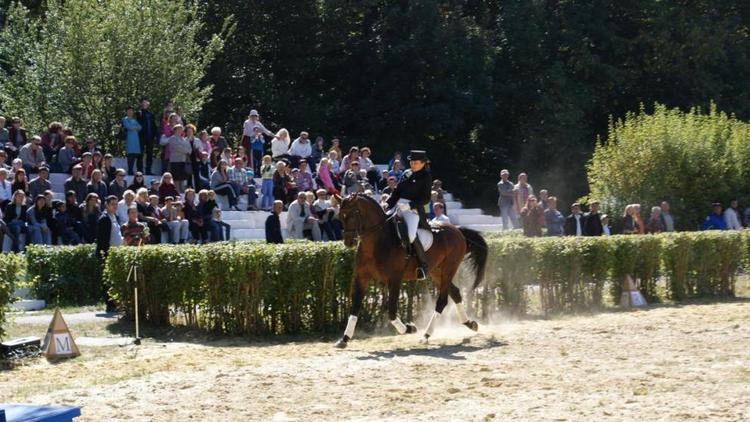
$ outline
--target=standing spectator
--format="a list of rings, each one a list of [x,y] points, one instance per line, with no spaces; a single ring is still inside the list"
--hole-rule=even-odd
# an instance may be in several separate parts
[[[250,143],[249,139],[253,137],[256,132],[264,134],[270,136],[274,136],[272,132],[265,127],[260,121],[259,112],[254,109],[250,111],[247,119],[243,122],[243,138],[241,144],[246,146],[246,149]]]
[[[128,187],[127,189],[136,192],[140,189],[146,187],[144,175],[140,172],[136,172],[132,180],[132,182]]]
[[[253,176],[254,176],[253,172],[250,168],[245,168],[245,160],[239,157],[234,160],[235,165],[228,170],[230,181],[232,186],[235,190],[235,193],[238,198],[242,195],[247,195],[247,205],[246,210],[251,211],[256,209],[255,205],[257,199],[256,188]]]
[[[329,194],[337,194],[338,190],[336,186],[335,180],[331,170],[331,166],[328,158],[322,158],[318,167],[318,178],[320,182],[319,186],[325,188]]]
[[[234,190],[231,185],[228,170],[228,162],[222,159],[219,162],[217,167],[211,175],[211,190],[220,195],[227,196],[230,208],[239,211],[237,204],[237,197]]]
[[[571,214],[566,218],[565,225],[565,235],[570,236],[583,236],[583,225],[581,207],[579,203],[575,203],[571,205]]]
[[[58,166],[60,170],[65,173],[70,172],[73,166],[79,163],[80,159],[77,157],[74,145],[76,142],[76,138],[72,136],[67,136],[64,141],[64,146],[58,152]]]
[[[30,244],[34,244],[51,245],[51,230],[47,223],[47,219],[46,200],[43,194],[35,197],[33,207],[27,210],[27,217],[28,231],[30,239]]]
[[[548,205],[547,206],[548,194],[548,190],[544,189],[543,189],[539,191],[539,196],[538,201],[544,210],[546,210]]]
[[[514,187],[513,183],[509,181],[510,172],[506,169],[502,169],[500,175],[501,181],[497,183],[497,188],[499,193],[498,202],[497,202],[502,220],[503,230],[509,230],[515,226],[514,221],[515,223],[514,196]]]
[[[274,174],[276,170],[270,155],[265,155],[262,160],[262,165],[260,171],[262,180],[261,193],[262,191],[261,209],[265,211],[271,210],[273,202]]]
[[[154,114],[149,110],[150,102],[147,98],[142,98],[140,102],[140,108],[137,116],[137,120],[141,128],[139,133],[140,147],[141,151],[145,154],[146,161],[145,166],[145,172],[150,175],[154,173],[152,169],[154,147],[159,137],[159,131]]]
[[[265,140],[263,136],[261,128],[255,126],[253,135],[250,141],[251,161],[250,165],[253,169],[255,174],[260,174],[260,168],[262,164],[262,161],[265,150]]]
[[[52,189],[52,186],[48,179],[49,173],[49,169],[46,167],[41,167],[39,170],[38,176],[32,180],[29,184],[29,194],[32,198],[36,198],[39,195],[43,195],[45,191]]]
[[[308,132],[302,131],[297,139],[294,140],[291,145],[288,152],[292,161],[293,167],[297,167],[300,160],[304,159],[308,159],[312,153],[312,147],[309,140],[309,136]]]
[[[4,168],[0,168],[0,209],[4,209],[6,204],[10,202],[12,198],[12,191],[11,183],[7,179],[8,175],[8,171]],[[0,247],[2,247],[1,243]]]
[[[603,231],[602,227],[601,218],[599,212],[600,203],[595,200],[590,203],[590,211],[584,215],[584,236],[601,236]]]
[[[6,127],[6,120],[4,116],[0,116],[0,148],[1,150],[5,150],[7,144],[10,138],[8,129]]]
[[[266,242],[272,244],[283,244],[284,242],[281,229],[280,221],[279,217],[284,207],[284,203],[279,200],[273,201],[272,212],[267,218],[265,224],[265,230]]]
[[[219,152],[223,152],[229,145],[225,138],[222,135],[222,129],[219,127],[213,127],[211,130],[211,137],[209,138],[209,142],[211,146],[212,151],[215,149],[219,151]]]
[[[611,230],[609,225],[610,221],[609,216],[605,214],[604,213],[601,217],[603,236],[610,236],[611,234]]]
[[[646,231],[642,221],[640,217],[640,204],[630,204],[626,206],[625,211],[623,222],[623,234],[642,234]]]
[[[167,141],[170,153],[170,172],[179,191],[184,190],[184,183],[192,174],[192,165],[190,162],[190,156],[193,150],[193,147],[190,141],[182,137],[183,131],[182,125],[175,125],[173,128],[173,135]],[[196,130],[194,125],[188,125],[187,131],[188,135],[191,139]]]
[[[284,158],[289,158],[288,151],[291,143],[289,133],[286,128],[281,128],[277,133],[271,142],[271,149],[272,157],[274,161],[278,161]]]
[[[88,191],[87,187],[87,183],[81,177],[82,167],[78,164],[73,167],[73,168],[71,177],[67,179],[64,185],[64,189],[66,192],[70,191],[74,191],[76,195],[77,202],[82,203],[84,202],[86,195]]]
[[[171,196],[167,196],[164,201],[164,206],[161,210],[161,214],[169,231],[168,242],[175,244],[179,243],[180,244],[186,243],[189,236],[189,222],[180,216],[177,209],[174,205],[174,198]]]
[[[657,206],[652,207],[650,216],[646,226],[646,233],[652,234],[656,234],[660,233],[664,231],[664,229],[661,218],[661,208]]]
[[[45,157],[41,147],[40,148],[41,140],[40,136],[34,136],[30,142],[19,149],[19,157],[23,163],[23,167],[28,174],[33,174],[37,173],[39,168],[46,165]]]
[[[61,238],[63,245],[77,245],[81,243],[81,239],[76,229],[76,223],[71,214],[67,209],[67,204],[64,202],[60,202],[55,213],[55,217],[56,226]]]
[[[520,173],[518,177],[518,183],[514,187],[514,210],[516,213],[516,215],[520,215],[521,210],[527,202],[528,197],[535,194],[534,193],[532,186],[527,182],[528,178],[526,173]]]
[[[81,161],[78,165],[81,167],[81,178],[88,182],[94,169],[93,163],[93,159],[92,154],[87,152],[83,154]]]
[[[30,191],[28,181],[26,176],[26,172],[22,169],[18,169],[15,173],[13,181],[11,185],[11,190],[14,192],[18,191],[22,191],[28,196]]]
[[[641,234],[641,235],[645,233],[645,224],[642,219],[641,214],[641,205],[639,204],[633,204],[633,217],[636,223],[637,230],[638,228],[637,234]]]
[[[140,222],[139,221],[137,208],[131,206],[127,213],[128,219],[126,223],[122,225],[121,230],[124,245],[129,246],[138,246],[149,243],[147,233],[147,225]]]
[[[557,208],[557,199],[554,195],[547,198],[547,209],[544,210],[545,223],[547,228],[547,236],[563,236],[564,234],[565,218]]]
[[[666,201],[661,202],[661,214],[662,224],[664,227],[664,231],[669,232],[673,232],[675,229],[673,216],[670,211],[670,204]]]
[[[102,258],[102,262],[107,255],[111,247],[122,245],[123,241],[121,233],[120,226],[116,213],[118,209],[118,201],[115,196],[111,195],[106,198],[105,204],[105,212],[100,215],[97,225],[96,242],[96,256]]]
[[[141,130],[141,126],[135,118],[133,107],[128,107],[126,111],[126,116],[120,121],[125,132],[126,149],[127,157],[127,163],[128,173],[132,175],[134,171],[134,166],[137,166],[137,170],[141,172],[143,171],[143,156],[141,148],[141,142],[139,134]]]
[[[438,225],[450,224],[450,218],[444,214],[444,206],[442,202],[436,202],[433,206],[435,216],[428,223]]]
[[[100,167],[102,174],[102,179],[108,186],[115,180],[117,169],[112,165],[113,157],[111,154],[105,154],[102,163]]]
[[[539,205],[535,196],[529,195],[527,199],[526,205],[522,208],[520,213],[522,221],[524,235],[528,237],[541,237],[542,233],[542,226],[544,222],[544,212],[541,206]]]
[[[7,227],[10,236],[13,242],[12,247],[12,252],[20,252],[24,247],[24,243],[21,242],[20,234],[28,234],[27,227],[27,215],[28,207],[26,204],[26,196],[24,191],[18,190],[13,193],[12,201],[6,205],[3,215],[3,219]]]
[[[322,158],[327,157],[327,155],[325,151],[324,140],[323,136],[318,136],[315,141],[312,147],[312,150],[309,162],[311,171],[314,173],[316,173],[319,164]]]
[[[718,202],[712,204],[712,213],[707,216],[705,220],[701,226],[701,230],[727,230],[727,226],[725,221],[722,215],[722,205]]]
[[[101,214],[100,210],[99,197],[97,194],[92,192],[87,195],[84,203],[82,203],[78,209],[84,232],[83,238],[88,242],[92,242],[96,241],[96,237],[98,232],[97,227],[98,221]],[[71,207],[75,206],[75,201],[69,202]],[[104,203],[106,209],[106,199]]]
[[[319,221],[319,225],[321,232],[321,237],[324,233],[329,241],[341,240],[341,233],[335,229],[333,222],[336,212],[333,208],[331,202],[328,198],[328,192],[324,189],[319,189],[317,192],[317,198],[312,205],[314,214]]]
[[[741,230],[742,226],[740,222],[740,211],[738,207],[738,202],[735,198],[730,201],[730,206],[725,210],[723,216],[726,226],[727,230]]]
[[[28,138],[27,131],[22,126],[22,120],[18,117],[13,117],[11,120],[11,127],[9,130],[9,143],[6,143],[6,148],[10,157],[17,157],[19,149],[28,143]]]
[[[289,205],[289,209],[287,213],[287,228],[289,233],[289,237],[295,239],[304,239],[304,230],[311,230],[313,241],[321,241],[321,235],[318,223],[318,219],[314,217],[311,207],[307,202],[307,195],[303,192],[299,192],[297,196],[297,200],[293,202]]]
[[[102,179],[101,171],[97,169],[93,171],[91,179],[87,185],[87,194],[93,193],[97,195],[97,198],[106,198],[108,194],[108,189],[106,185]],[[103,211],[105,204],[101,202],[100,207]]]

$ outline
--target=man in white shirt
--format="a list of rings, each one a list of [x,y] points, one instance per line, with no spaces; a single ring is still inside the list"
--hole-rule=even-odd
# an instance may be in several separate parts
[[[738,207],[738,200],[734,199],[730,201],[730,205],[724,212],[723,216],[728,230],[741,230],[742,226],[740,222],[740,213]]]
[[[433,209],[435,217],[428,222],[431,224],[440,225],[447,224],[451,224],[450,220],[448,216],[444,214],[444,206],[442,202],[437,202],[433,204]]]
[[[291,156],[293,167],[297,168],[300,159],[308,159],[312,153],[312,148],[309,139],[309,134],[303,130],[298,138],[293,141],[287,153]]]
[[[667,201],[663,201],[661,204],[662,211],[661,216],[662,223],[666,232],[674,232],[674,220],[672,215],[670,211],[670,205]]]
[[[290,204],[287,213],[287,227],[290,239],[304,239],[304,230],[311,230],[314,241],[321,241],[321,234],[318,220],[314,215],[310,205],[307,202],[307,196],[305,192],[299,192],[297,200]]]
[[[571,207],[572,213],[566,218],[565,225],[565,235],[572,236],[582,236],[583,232],[582,221],[582,213],[580,204],[574,203]]]
[[[8,171],[4,168],[0,168],[0,202],[10,201],[12,196],[11,182],[7,180],[8,176]]]

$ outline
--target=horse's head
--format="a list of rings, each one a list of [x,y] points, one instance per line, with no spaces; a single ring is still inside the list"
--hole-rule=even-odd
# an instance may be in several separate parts
[[[360,238],[381,229],[386,216],[379,204],[373,199],[363,194],[355,193],[343,199],[339,196],[335,195],[336,200],[340,203],[339,217],[344,226],[344,244],[348,247],[355,247]]]

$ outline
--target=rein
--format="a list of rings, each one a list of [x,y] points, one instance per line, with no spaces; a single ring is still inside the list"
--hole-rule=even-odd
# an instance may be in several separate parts
[[[358,206],[352,212],[354,215],[354,217],[357,221],[357,226],[354,230],[348,229],[344,229],[344,234],[353,234],[356,239],[358,239],[372,232],[380,230],[384,226],[388,220],[387,218],[381,222],[370,227],[366,228],[363,227],[362,214]]]

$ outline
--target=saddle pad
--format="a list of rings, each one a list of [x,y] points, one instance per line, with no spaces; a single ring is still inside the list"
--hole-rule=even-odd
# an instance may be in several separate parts
[[[432,246],[434,237],[432,232],[429,230],[421,229],[421,228],[417,230],[417,235],[422,245],[425,252]]]

